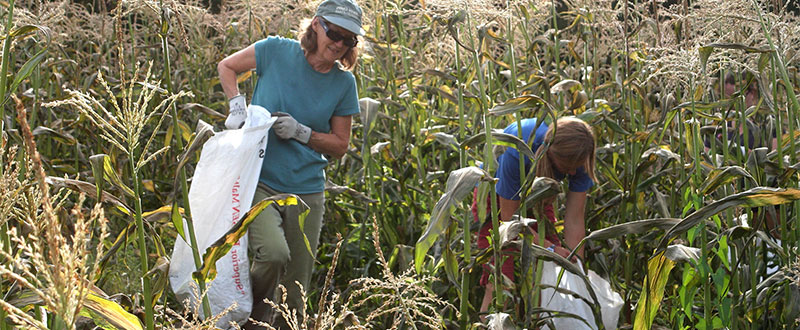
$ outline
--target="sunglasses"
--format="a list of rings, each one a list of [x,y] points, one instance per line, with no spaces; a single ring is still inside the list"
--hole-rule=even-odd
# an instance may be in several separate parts
[[[327,36],[330,40],[334,42],[343,41],[344,45],[351,48],[356,46],[358,44],[358,40],[356,36],[354,36],[351,38],[347,38],[337,32],[329,29],[324,19],[320,19],[319,21]]]

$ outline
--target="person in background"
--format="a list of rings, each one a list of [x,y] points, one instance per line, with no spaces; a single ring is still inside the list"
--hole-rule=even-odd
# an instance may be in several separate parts
[[[546,233],[544,247],[564,257],[568,256],[571,252],[568,248],[576,246],[585,236],[585,225],[584,221],[587,192],[595,183],[595,139],[591,127],[583,121],[574,117],[563,117],[558,119],[554,127],[541,122],[538,127],[536,118],[521,120],[523,140],[530,145],[529,139],[533,138],[532,149],[539,160],[534,164],[531,159],[525,157],[525,173],[534,165],[536,177],[547,177],[559,180],[566,178],[569,182],[569,190],[566,196],[566,205],[564,217],[564,236],[567,247],[562,247],[556,233]],[[496,186],[500,221],[509,221],[518,210],[521,204],[520,190],[521,186],[519,153],[515,148],[510,148],[497,158],[498,166],[495,176],[498,180]],[[494,285],[489,279],[489,268],[486,264],[479,284],[486,287],[480,311],[484,316],[493,299]],[[492,224],[491,218],[487,215],[479,231],[477,244],[480,249],[489,248],[488,238],[491,234]],[[550,223],[555,223],[553,204],[554,199],[550,199],[537,206]],[[502,274],[513,281],[514,277],[514,258],[508,254],[502,264]],[[474,194],[472,210],[475,221],[480,221],[477,204],[477,187]],[[504,132],[518,137],[518,126],[516,121],[505,128]],[[535,243],[539,244],[538,229],[532,228]],[[577,256],[583,258],[583,247],[577,251]],[[545,143],[550,143],[549,148],[541,148]],[[487,211],[492,200],[487,199]],[[533,208],[526,215],[533,216]]]
[[[748,128],[746,143],[744,128],[738,120],[728,123],[728,140],[738,141],[739,150],[746,154],[757,148],[768,148],[773,151],[778,147],[776,134],[778,130],[764,121],[760,123],[751,119],[756,117],[751,117],[744,119]],[[753,107],[760,107],[762,102],[758,79],[754,79],[751,73],[745,73],[742,80],[743,86],[737,86],[734,74],[729,72],[725,76],[723,88],[724,98],[732,98],[739,91],[744,97],[743,110],[747,110]],[[753,208],[753,220],[751,225],[761,229],[776,238],[781,239],[779,230],[780,222],[777,218],[778,206]],[[717,138],[718,142],[722,140],[722,135],[718,133]],[[762,218],[766,221],[763,225],[759,223]],[[708,152],[708,145],[705,150]]]
[[[268,37],[230,55],[217,64],[221,84],[230,104],[229,114],[224,125],[231,130],[241,128],[246,118],[246,98],[239,92],[236,75],[255,68],[258,78],[251,103],[268,109],[277,119],[269,133],[268,142],[254,203],[270,196],[281,193],[292,193],[297,195],[311,208],[301,231],[297,212],[288,211],[282,216],[274,206],[267,207],[249,226],[249,250],[252,263],[250,270],[254,302],[251,320],[267,323],[278,329],[289,329],[281,313],[273,312],[263,299],[279,302],[279,283],[287,289],[287,303],[297,314],[302,323],[304,307],[297,281],[308,291],[315,257],[309,253],[303,236],[307,237],[312,252],[316,252],[323,220],[326,156],[341,158],[348,149],[351,130],[351,116],[359,113],[357,90],[354,76],[350,71],[356,66],[358,55],[358,36],[363,36],[361,7],[352,0],[326,0],[319,4],[314,17],[306,22],[299,41],[280,37]],[[245,324],[245,329],[264,329],[252,321]]]
[[[734,140],[742,148],[743,152],[761,147],[768,147],[773,151],[777,146],[777,140],[773,129],[764,124],[759,124],[754,121],[752,115],[745,119],[745,123],[747,130],[746,135],[744,125],[739,125],[738,115],[736,118],[730,119],[727,124],[728,130],[728,141]],[[742,79],[743,86],[737,86],[736,79],[732,73],[726,73],[723,85],[723,99],[729,99],[739,96],[743,96],[742,111],[746,111],[752,107],[759,107],[762,101],[760,91],[758,79]],[[717,142],[722,142],[722,133],[716,134]],[[709,141],[705,140],[706,150],[708,153],[709,145]],[[737,109],[732,104],[730,110]],[[773,131],[768,135],[764,134],[769,131]],[[750,75],[746,73],[745,76]]]

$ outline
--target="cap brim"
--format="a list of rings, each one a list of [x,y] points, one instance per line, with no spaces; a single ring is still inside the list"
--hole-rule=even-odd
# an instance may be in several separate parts
[[[365,35],[365,31],[359,25],[355,24],[349,20],[336,16],[326,15],[321,16],[326,20],[353,33],[357,35],[361,36]]]

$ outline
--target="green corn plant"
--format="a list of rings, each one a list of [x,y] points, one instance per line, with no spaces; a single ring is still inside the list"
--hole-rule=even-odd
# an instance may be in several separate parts
[[[184,213],[187,225],[188,236],[190,240],[188,243],[192,250],[195,267],[199,269],[202,265],[192,218],[190,204],[188,198],[188,191],[187,176],[185,167],[180,167],[178,175],[183,203]],[[160,0],[161,16],[161,30],[159,34],[161,41],[162,58],[164,67],[164,72],[163,77],[167,92],[173,94],[173,86],[171,76],[169,49],[168,34],[170,30],[168,13],[169,9],[164,6],[164,2]],[[179,121],[177,107],[173,102],[169,108],[172,119],[172,130],[175,138],[177,150],[184,150],[182,130]],[[203,312],[206,319],[212,316],[210,304],[207,295],[203,295],[202,304]],[[197,282],[200,292],[206,292],[206,279],[200,278]],[[183,226],[183,220],[175,222],[176,226]],[[176,203],[173,207],[173,213],[175,213],[178,207]]]
[[[167,146],[151,153],[150,148],[158,128],[162,125],[167,109],[182,97],[191,96],[189,92],[181,92],[167,96],[153,109],[149,104],[158,91],[158,82],[151,80],[151,63],[144,74],[144,79],[139,78],[140,72],[138,66],[133,76],[122,91],[120,101],[112,95],[116,95],[101,73],[97,76],[106,93],[111,96],[109,100],[110,106],[103,104],[92,96],[79,91],[69,91],[71,97],[64,100],[45,103],[45,107],[62,107],[67,106],[75,108],[99,129],[104,140],[125,154],[129,158],[134,204],[134,218],[138,240],[139,258],[142,280],[145,309],[145,325],[147,329],[154,329],[153,295],[150,278],[144,275],[150,272],[147,249],[147,241],[143,219],[141,174],[144,166],[168,150]],[[156,120],[155,129],[150,137],[142,145],[142,133],[151,120]],[[156,117],[159,110],[163,111],[160,116]]]
[[[7,20],[5,27],[6,34],[3,46],[2,63],[0,63],[0,95],[5,101],[6,97],[7,76],[9,68],[9,64],[11,47],[12,42],[11,33],[10,33],[13,26],[14,1],[11,0],[8,7]],[[0,131],[5,131],[5,106],[0,107]]]
[[[485,143],[484,150],[485,170],[489,173],[494,173],[493,163],[492,142],[492,137],[491,130],[493,126],[491,118],[483,109],[487,109],[491,101],[487,101],[484,97],[486,94],[486,84],[485,79],[486,75],[483,69],[483,64],[480,53],[483,48],[483,40],[475,40],[471,35],[469,41],[472,52],[473,62],[475,66],[478,85],[478,107],[483,113],[483,118]],[[499,210],[496,197],[495,186],[489,185],[489,197],[491,201],[491,213],[490,215],[493,227],[492,233],[492,242],[499,242]],[[502,310],[503,302],[503,298],[501,280],[502,278],[501,267],[494,267],[494,304],[496,312]],[[497,265],[502,264],[501,253],[501,249],[494,249],[494,259]],[[471,21],[471,16],[467,13],[466,17],[467,31],[474,30]]]
[[[51,188],[58,188],[61,178],[48,177],[45,173],[41,155],[38,151],[31,128],[28,124],[26,107],[18,98],[14,97],[18,122],[22,130],[26,152],[26,160],[18,163],[15,158],[7,165],[0,183],[7,192],[2,206],[5,211],[32,209],[24,212],[10,212],[3,219],[4,224],[13,219],[13,223],[24,224],[28,229],[16,225],[8,231],[14,246],[4,246],[0,251],[3,260],[7,262],[0,265],[0,273],[13,280],[18,288],[4,293],[4,297],[0,302],[7,314],[8,320],[19,326],[41,329],[75,329],[80,316],[91,317],[98,324],[111,324],[131,329],[142,329],[138,319],[107,298],[93,283],[98,274],[99,259],[93,258],[103,253],[103,245],[92,246],[95,227],[99,230],[98,239],[102,241],[108,234],[108,224],[99,199],[88,215],[82,208],[86,197],[96,191],[92,189],[80,193],[69,218],[56,210],[65,206],[69,193],[60,189],[51,194]],[[46,320],[39,306],[44,306],[49,314]],[[32,315],[25,311],[32,307],[37,312]],[[71,225],[72,233],[62,231]],[[35,212],[41,206],[42,213]],[[11,148],[12,156],[16,149]],[[0,153],[5,154],[5,148]]]

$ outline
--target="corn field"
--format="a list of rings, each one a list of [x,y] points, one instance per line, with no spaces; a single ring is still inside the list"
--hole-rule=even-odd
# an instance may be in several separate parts
[[[474,186],[482,196],[494,193],[495,152],[504,147],[529,148],[521,139],[494,131],[530,116],[553,122],[564,116],[576,116],[590,124],[596,137],[597,180],[586,202],[585,265],[607,279],[624,300],[618,327],[626,329],[800,329],[800,102],[800,13],[792,0],[559,0],[361,0],[366,34],[359,44],[359,63],[354,70],[362,113],[354,118],[349,152],[326,167],[326,214],[311,287],[306,289],[306,319],[295,329],[488,329],[478,313],[484,288],[477,284],[483,268],[498,251],[476,248],[476,227],[469,209]],[[176,240],[194,240],[187,191],[207,133],[199,129],[201,120],[221,130],[229,107],[217,75],[217,63],[228,55],[272,34],[296,39],[304,19],[311,18],[319,1],[181,0],[10,0],[0,3],[3,31],[0,82],[0,275],[0,329],[214,329],[215,319],[205,303],[195,307],[177,299],[168,284],[169,257]],[[501,285],[491,310],[495,329],[534,329],[564,315],[546,313],[539,307],[537,270],[544,259],[569,267],[570,261],[536,246],[522,234],[494,238],[494,242],[520,244],[519,281]],[[526,182],[523,204],[554,196],[558,219],[566,185],[530,176]],[[195,253],[199,292],[204,292],[216,259],[204,258],[231,246],[226,242]],[[239,76],[243,94],[253,95],[255,72]]]

